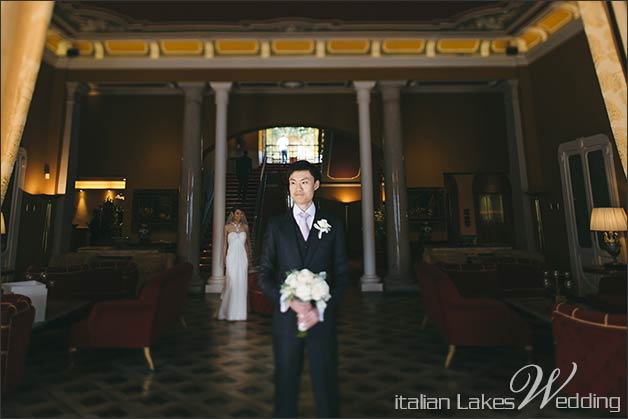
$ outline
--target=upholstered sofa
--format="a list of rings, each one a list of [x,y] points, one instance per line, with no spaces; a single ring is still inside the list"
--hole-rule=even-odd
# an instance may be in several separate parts
[[[3,294],[0,301],[1,311],[0,319],[1,323],[1,333],[0,372],[1,390],[3,395],[11,393],[21,381],[24,375],[25,367],[25,360],[33,323],[35,316],[35,310],[31,303],[31,300],[26,296],[18,294]]]
[[[568,376],[572,369],[572,362],[577,364],[577,372],[564,389],[565,393],[586,395],[592,393],[598,396],[621,397],[622,412],[626,418],[627,376],[627,351],[626,347],[627,335],[627,314],[614,314],[597,311],[584,310],[572,305],[562,303],[555,305],[552,316],[553,332],[554,337],[556,365],[561,370],[561,377]]]
[[[598,285],[598,292],[592,294],[587,297],[587,303],[597,309],[614,313],[627,313],[627,286],[628,282],[626,278],[626,271],[620,271],[601,278]]]
[[[138,274],[137,267],[134,263],[126,260],[118,261],[93,261],[90,265],[51,267],[42,268],[35,266],[30,266],[27,270],[25,276],[27,280],[36,280],[46,284],[48,291],[48,298],[58,300],[86,300],[97,301],[133,297],[137,294]]]
[[[527,259],[502,258],[493,262],[479,263],[465,263],[461,264],[440,262],[434,264],[452,279],[461,295],[468,297],[492,297],[496,298],[544,296],[548,293],[543,284],[543,265]]]
[[[424,309],[427,317],[433,321],[442,336],[449,344],[449,351],[445,363],[446,369],[450,365],[456,346],[516,346],[531,350],[532,338],[528,324],[504,304],[492,298],[468,298],[461,296],[450,277],[435,265],[423,262],[418,262],[415,267],[420,286]]]
[[[182,319],[182,314],[187,298],[188,286],[192,273],[192,264],[184,263],[156,274],[146,281],[138,298],[132,299],[99,302],[93,308],[88,318],[74,325],[70,330],[68,343],[70,348],[70,352],[75,352],[78,347],[127,348],[143,348],[150,369],[155,370],[150,351],[150,347]]]

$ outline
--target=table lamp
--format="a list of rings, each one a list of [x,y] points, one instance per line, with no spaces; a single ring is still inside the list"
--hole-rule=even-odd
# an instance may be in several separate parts
[[[627,231],[627,219],[626,214],[623,208],[607,207],[600,207],[598,208],[593,208],[591,215],[590,226],[590,231],[602,231],[604,240],[605,249],[613,259],[613,264],[617,264],[617,256],[619,255],[621,245],[618,236],[618,232]]]

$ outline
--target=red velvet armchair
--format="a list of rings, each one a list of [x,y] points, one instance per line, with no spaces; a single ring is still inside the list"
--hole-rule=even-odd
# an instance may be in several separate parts
[[[1,385],[1,390],[3,395],[12,392],[19,383],[24,375],[26,354],[27,352],[35,314],[35,310],[30,299],[26,296],[18,294],[4,294],[0,303],[1,307],[1,355],[0,359]]]
[[[69,342],[70,352],[75,352],[78,347],[143,348],[150,369],[155,370],[150,351],[150,346],[161,336],[172,328],[181,318],[183,308],[187,299],[188,285],[192,272],[192,264],[184,263],[156,275],[149,279],[142,289],[138,299],[107,301],[97,303],[93,308],[88,318],[74,325],[69,333]]]
[[[627,350],[626,346],[627,334],[627,314],[612,314],[596,311],[584,310],[568,304],[560,303],[555,306],[552,316],[553,331],[555,346],[556,365],[561,371],[561,375],[568,375],[572,369],[572,362],[576,362],[578,370],[570,382],[565,386],[564,391],[569,394],[587,394],[592,393],[600,396],[621,397],[621,410],[625,417],[627,402],[627,359]]]
[[[452,280],[434,265],[423,262],[417,262],[416,269],[426,315],[436,323],[439,331],[449,344],[449,351],[444,366],[448,368],[454,355],[456,346],[495,346],[508,345],[524,347],[530,351],[532,339],[528,324],[504,304],[496,300],[488,298],[465,298],[461,297]]]
[[[258,284],[258,271],[248,272],[248,288],[249,306],[252,311],[257,313],[269,315],[273,314],[273,306],[272,302],[268,299],[261,289]]]

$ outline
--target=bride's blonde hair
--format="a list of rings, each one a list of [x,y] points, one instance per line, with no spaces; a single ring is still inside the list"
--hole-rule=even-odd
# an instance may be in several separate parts
[[[237,206],[234,206],[228,215],[226,223],[229,224],[233,222],[234,217],[236,210],[240,210],[242,213],[240,223],[248,226],[248,223],[245,212],[241,207]]]

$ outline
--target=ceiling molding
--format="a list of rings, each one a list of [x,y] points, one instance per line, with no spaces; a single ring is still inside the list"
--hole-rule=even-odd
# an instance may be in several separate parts
[[[526,65],[529,65],[551,52],[570,39],[584,30],[583,24],[581,18],[570,22],[546,41],[541,44],[524,55],[524,61]]]
[[[327,57],[323,58],[309,57],[274,57],[270,58],[252,57],[223,57],[209,60],[200,58],[181,57],[164,59],[152,59],[148,57],[113,57],[101,60],[79,57],[73,58],[59,57],[56,62],[56,67],[69,70],[139,70],[143,69],[166,70],[213,69],[305,69],[318,68],[322,69],[349,68],[420,68],[451,67],[455,68],[466,67],[515,67],[521,64],[522,57],[502,55],[485,57],[445,56],[428,57],[424,56],[416,57],[398,56],[376,57],[363,56],[355,57]]]

